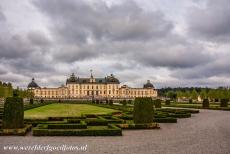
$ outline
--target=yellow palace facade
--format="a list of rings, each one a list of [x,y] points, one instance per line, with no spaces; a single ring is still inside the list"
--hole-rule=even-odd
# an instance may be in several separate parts
[[[92,98],[97,99],[117,99],[115,98],[121,99],[119,98],[126,99],[131,99],[137,97],[157,97],[157,91],[154,87],[152,83],[148,80],[146,84],[143,85],[143,88],[132,88],[125,85],[120,86],[120,81],[116,78],[112,74],[103,78],[94,78],[92,74],[92,72],[90,78],[82,78],[76,77],[73,72],[73,74],[66,80],[66,85],[60,86],[62,87],[52,88],[45,88],[47,87],[42,88],[38,86],[33,77],[32,81],[28,84],[28,89],[32,91],[34,93],[34,97],[36,98],[59,99],[88,99]]]

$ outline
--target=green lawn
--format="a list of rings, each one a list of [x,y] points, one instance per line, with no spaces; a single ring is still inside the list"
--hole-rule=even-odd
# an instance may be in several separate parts
[[[91,105],[83,104],[51,104],[29,110],[26,110],[24,113],[24,118],[27,119],[33,118],[40,119],[41,119],[49,117],[61,117],[76,116],[80,116],[83,114],[107,114],[118,111],[118,110],[111,109],[107,108],[99,107]]]

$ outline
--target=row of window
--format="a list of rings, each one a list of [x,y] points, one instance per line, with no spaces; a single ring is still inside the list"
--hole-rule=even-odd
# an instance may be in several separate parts
[[[83,86],[79,85],[69,85],[67,86],[71,89],[76,89],[74,88],[78,89],[78,86],[81,90],[81,88],[84,89],[103,89],[103,86],[105,90],[107,87],[107,85],[81,85]],[[108,89],[116,89],[114,88],[118,89],[119,88],[118,85],[111,85],[113,86],[109,85],[108,84]]]

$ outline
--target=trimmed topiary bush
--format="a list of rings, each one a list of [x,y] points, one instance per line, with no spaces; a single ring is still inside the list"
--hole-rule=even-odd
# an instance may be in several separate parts
[[[189,104],[192,104],[193,102],[193,100],[191,99],[189,99]]]
[[[137,98],[135,99],[133,115],[133,119],[135,124],[140,123],[151,123],[153,122],[154,112],[153,103],[152,98],[148,97],[144,98]]]
[[[177,123],[177,119],[173,117],[166,117],[164,118],[154,118],[153,122],[154,120],[154,122],[163,123]]]
[[[228,107],[228,104],[229,100],[227,99],[221,99],[220,103],[220,107]]]
[[[121,102],[120,100],[120,104],[123,104],[121,105],[126,106],[127,105],[127,101],[126,100],[122,100]]]
[[[162,104],[161,106],[161,100],[160,99],[156,99],[155,101],[154,99],[154,104],[155,108],[161,108]]]
[[[171,101],[170,100],[166,100],[165,103],[165,105],[170,105]]]
[[[31,98],[29,103],[32,104],[34,103],[34,100]]]
[[[209,108],[209,100],[208,99],[204,99],[202,105],[203,108]]]
[[[40,103],[44,103],[44,100],[42,99],[41,98]]]
[[[113,105],[113,100],[111,100],[113,99],[109,100],[109,105]]]
[[[23,99],[19,97],[10,97],[6,98],[6,101],[4,105],[3,123],[3,127],[4,129],[8,129],[23,128],[24,126],[24,114],[23,103]]]

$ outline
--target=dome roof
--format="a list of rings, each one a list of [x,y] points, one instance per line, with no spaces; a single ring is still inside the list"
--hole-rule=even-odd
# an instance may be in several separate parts
[[[67,82],[76,82],[76,78],[74,73],[73,72],[67,80]]]
[[[30,88],[39,88],[39,87],[35,81],[34,77],[33,79],[32,77],[32,81],[29,83],[27,87]]]
[[[111,75],[106,77],[107,82],[114,83],[120,83],[118,79],[114,77],[114,75],[112,73]]]
[[[151,80],[147,80],[147,83],[143,85],[145,86],[142,87],[147,88],[154,88],[153,84],[149,81]]]

